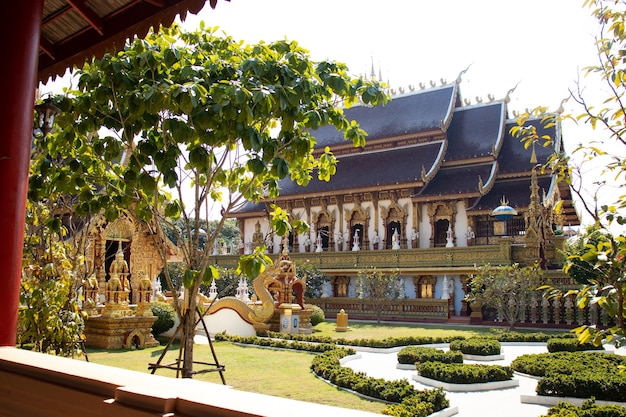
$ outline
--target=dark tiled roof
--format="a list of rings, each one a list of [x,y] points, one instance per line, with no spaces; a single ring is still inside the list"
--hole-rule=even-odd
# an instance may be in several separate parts
[[[418,197],[434,197],[472,193],[478,195],[479,193],[479,178],[482,179],[483,185],[487,182],[494,173],[496,162],[488,164],[481,164],[444,168],[440,169],[436,175],[418,195]]]
[[[281,197],[303,194],[317,194],[355,189],[377,187],[386,188],[400,184],[421,183],[422,167],[427,172],[435,166],[439,160],[445,143],[442,141],[413,146],[374,152],[366,152],[348,155],[338,158],[337,171],[329,182],[318,180],[315,176],[306,187],[301,187],[287,178],[279,183]]]
[[[385,106],[368,107],[359,105],[344,110],[346,117],[350,120],[356,120],[368,134],[367,140],[370,141],[382,138],[388,138],[403,135],[431,131],[445,131],[445,121],[449,119],[454,108],[456,97],[456,85],[452,84],[439,88],[392,98]],[[333,125],[321,127],[312,133],[317,140],[317,147],[331,146],[344,143],[344,138]]]
[[[511,136],[510,128],[517,124],[513,121],[507,121],[506,130],[503,145],[497,160],[501,161],[499,170],[499,174],[512,174],[520,172],[528,172],[531,167],[530,161],[532,152],[532,148],[525,149],[523,144],[518,137]],[[554,151],[554,147],[543,147],[541,143],[535,145],[535,150],[537,157],[538,164],[544,164]],[[555,128],[544,129],[541,125],[541,120],[528,121],[537,127],[537,133],[541,136],[547,134],[554,138],[557,132]],[[556,137],[556,144],[560,143],[560,139]]]
[[[446,161],[452,161],[469,159],[486,156],[497,156],[505,128],[505,105],[502,101],[487,105],[456,109],[447,133],[449,142],[445,158]],[[497,155],[492,155],[495,149]]]
[[[239,208],[235,210],[234,209],[234,213],[256,213],[265,212],[267,207],[265,203],[256,203],[248,201]]]
[[[524,208],[528,206],[530,202],[530,189],[531,177],[524,178],[504,179],[497,180],[490,192],[481,198],[471,210],[492,210],[501,205],[501,201],[503,197],[507,200],[509,205],[514,208]],[[539,192],[539,197],[542,198],[543,194],[549,192],[552,181],[551,177],[545,176],[538,178]]]

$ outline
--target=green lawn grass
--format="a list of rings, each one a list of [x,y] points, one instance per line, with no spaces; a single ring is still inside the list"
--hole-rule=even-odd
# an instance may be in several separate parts
[[[237,346],[229,342],[213,342],[219,364],[225,365],[224,376],[228,385],[240,390],[316,403],[380,413],[385,404],[366,400],[336,388],[317,378],[309,369],[313,357],[310,353]],[[164,346],[139,350],[119,350],[111,351],[87,349],[88,357],[90,362],[143,372],[150,372],[147,364],[156,362],[164,348]],[[196,344],[194,350],[194,360],[209,363],[215,363],[208,345]],[[221,384],[221,380],[217,371],[194,376],[194,379]],[[161,363],[174,362],[179,351],[176,344]],[[155,374],[175,377],[175,371],[167,369],[158,369]],[[202,365],[194,365],[196,370],[210,368]]]
[[[385,406],[380,403],[365,400],[344,391],[339,390],[316,378],[310,370],[312,354],[310,353],[237,346],[229,342],[213,342],[218,361],[226,367],[224,374],[227,384],[240,390],[311,402],[380,413]],[[502,330],[483,327],[412,324],[399,324],[364,322],[350,322],[350,332],[334,332],[335,321],[328,321],[316,325],[314,334],[336,338],[357,339],[383,339],[389,337],[412,336],[438,337],[443,336],[471,336],[495,334]],[[148,365],[156,362],[163,351],[166,341],[162,341],[162,346],[139,350],[101,350],[88,348],[87,352],[91,362],[143,372],[150,372]],[[194,350],[194,361],[214,363],[209,345],[196,344]],[[221,379],[217,372],[196,375],[194,379],[221,384]],[[162,364],[176,361],[179,346],[174,345],[169,351]],[[167,369],[160,369],[155,372],[159,375],[175,377],[175,372]],[[196,370],[203,365],[196,365]]]
[[[482,326],[459,325],[411,323],[393,323],[385,322],[379,323],[368,321],[349,321],[349,331],[345,332],[335,332],[336,322],[333,320],[328,320],[315,326],[314,336],[326,336],[336,338],[343,338],[351,340],[358,339],[374,339],[378,340],[390,337],[422,336],[427,337],[442,337],[461,336],[465,337],[486,336],[494,336],[501,332],[508,331],[506,327],[493,328]],[[536,332],[536,329],[515,329],[516,332]],[[541,331],[545,333],[559,333],[563,331],[557,330],[547,329]]]

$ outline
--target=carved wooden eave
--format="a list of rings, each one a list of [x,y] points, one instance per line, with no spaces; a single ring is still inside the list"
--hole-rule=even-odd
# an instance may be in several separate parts
[[[487,179],[486,184],[479,176],[478,190],[481,195],[485,195],[492,189],[496,179],[498,170],[498,166],[499,166],[496,160],[494,164],[493,164],[490,177]]]
[[[487,155],[485,156],[475,157],[463,159],[459,159],[450,161],[444,161],[441,167],[454,167],[470,165],[474,165],[481,164],[490,163],[494,161],[494,157],[491,155]]]
[[[423,165],[422,167],[421,172],[421,179],[424,184],[427,184],[436,174],[443,164],[448,145],[448,141],[444,139],[441,144],[438,155],[433,164],[427,172],[426,169]]]
[[[441,125],[440,126],[442,131],[447,131],[450,125],[456,105],[457,100],[451,100],[448,110],[445,116],[441,121]],[[457,80],[452,84],[454,89],[453,97],[457,97],[458,99],[459,82],[456,82],[461,78],[457,78]]]
[[[350,141],[346,141],[340,144],[335,144],[329,147],[335,156],[343,156],[358,153],[370,152],[385,149],[391,149],[406,146],[437,142],[445,140],[445,134],[438,130],[431,130],[409,133],[409,134],[377,139],[369,141],[366,138],[366,143],[365,147],[355,147]],[[313,151],[313,155],[317,158],[324,153],[324,147],[318,147]]]
[[[506,138],[506,125],[507,127],[506,118],[506,102],[502,105],[501,114],[501,119],[500,117],[501,122],[498,137],[492,149],[492,153],[495,158],[497,158],[502,148],[504,141],[505,136]]]

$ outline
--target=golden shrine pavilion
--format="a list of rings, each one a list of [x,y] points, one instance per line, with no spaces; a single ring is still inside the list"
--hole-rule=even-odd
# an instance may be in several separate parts
[[[391,320],[468,321],[470,310],[464,300],[468,281],[479,266],[539,262],[557,282],[568,283],[560,269],[561,261],[558,250],[564,243],[563,228],[581,223],[573,206],[569,186],[550,173],[538,169],[554,152],[563,152],[560,125],[545,129],[539,120],[532,120],[540,135],[551,135],[554,147],[529,149],[509,132],[516,120],[508,116],[508,98],[463,106],[459,80],[453,83],[396,95],[386,106],[357,106],[344,110],[348,118],[356,120],[368,134],[366,148],[355,148],[331,125],[314,131],[318,153],[328,146],[338,159],[336,174],[327,182],[313,178],[305,188],[286,178],[280,184],[280,196],[273,200],[247,204],[236,213],[247,252],[264,243],[270,253],[281,253],[281,239],[272,233],[268,216],[270,203],[286,209],[292,218],[306,220],[311,227],[309,234],[288,236],[289,251],[293,261],[312,263],[329,277],[323,292],[307,302],[319,305],[330,315],[344,309],[353,317],[371,317],[366,298],[359,294],[357,271],[370,267],[399,272],[400,297],[382,316]],[[528,322],[554,323],[568,314],[548,312],[553,306],[538,306],[537,317],[527,317]],[[498,216],[496,208],[510,208],[512,215]],[[552,208],[560,201],[563,208],[557,215]],[[227,259],[217,257],[215,263],[228,263]]]

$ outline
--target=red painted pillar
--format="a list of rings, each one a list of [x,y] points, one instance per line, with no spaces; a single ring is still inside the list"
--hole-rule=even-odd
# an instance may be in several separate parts
[[[0,27],[0,39],[4,39],[3,46],[3,59],[0,68],[0,237],[0,346],[14,346],[16,341],[17,312],[19,296],[28,172],[33,124],[33,110],[37,76],[38,49],[43,8],[43,0],[30,0],[28,1],[8,1],[3,5],[6,21]]]

